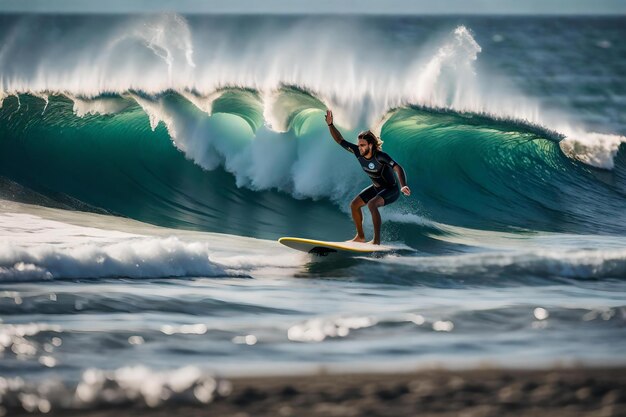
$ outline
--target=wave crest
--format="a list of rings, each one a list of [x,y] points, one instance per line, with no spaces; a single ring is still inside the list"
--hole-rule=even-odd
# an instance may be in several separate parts
[[[213,277],[231,275],[222,266],[210,260],[208,246],[198,242],[185,243],[174,237],[168,238],[141,238],[106,244],[81,244],[70,247],[61,247],[57,245],[32,245],[24,247],[7,242],[0,242],[0,281],[32,281],[56,279],[123,277],[134,278],[205,276]]]

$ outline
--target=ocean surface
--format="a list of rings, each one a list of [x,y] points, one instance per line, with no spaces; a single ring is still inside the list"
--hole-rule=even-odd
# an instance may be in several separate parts
[[[131,403],[206,402],[230,389],[213,375],[291,374],[317,371],[398,371],[422,367],[623,365],[626,336],[626,40],[626,17],[365,17],[187,16],[163,14],[146,16],[0,15],[0,411],[84,408]],[[355,235],[348,203],[369,181],[353,157],[333,142],[324,121],[325,109],[333,109],[336,124],[348,141],[369,127],[382,136],[385,150],[405,168],[412,194],[383,209],[383,242],[395,249],[386,255],[316,257],[288,249],[275,242],[280,235],[344,241]],[[365,212],[366,234],[372,236],[370,214]]]

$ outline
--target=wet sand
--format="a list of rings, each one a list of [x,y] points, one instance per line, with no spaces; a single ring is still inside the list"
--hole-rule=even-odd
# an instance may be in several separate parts
[[[97,411],[62,413],[62,415],[77,415],[93,417],[116,416],[211,416],[232,417],[262,416],[273,417],[344,416],[497,417],[515,416],[530,417],[595,417],[626,416],[626,367],[611,368],[581,368],[538,370],[509,370],[487,369],[456,371],[432,370],[403,374],[326,374],[305,376],[237,378],[230,380],[232,389],[224,392],[210,404],[199,406],[168,406],[157,409],[119,408]]]

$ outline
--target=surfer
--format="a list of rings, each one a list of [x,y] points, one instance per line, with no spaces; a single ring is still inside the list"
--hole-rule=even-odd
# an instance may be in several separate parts
[[[386,153],[382,151],[382,141],[370,131],[361,132],[358,136],[358,145],[351,143],[344,140],[338,129],[334,126],[332,111],[327,110],[326,121],[333,139],[342,147],[355,155],[365,172],[374,183],[363,190],[351,203],[351,210],[357,233],[352,242],[366,242],[363,230],[363,216],[361,210],[363,206],[367,205],[371,213],[374,229],[374,239],[370,242],[379,246],[380,242],[381,217],[378,208],[390,204],[397,200],[400,192],[409,197],[410,190],[406,183],[406,177],[403,168],[399,165]],[[398,178],[400,185],[399,189],[394,172]]]

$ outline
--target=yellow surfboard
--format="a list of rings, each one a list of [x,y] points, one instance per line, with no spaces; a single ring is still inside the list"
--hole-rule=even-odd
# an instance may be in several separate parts
[[[342,252],[360,253],[364,254],[378,252],[386,252],[393,249],[385,246],[366,243],[352,242],[332,242],[308,239],[292,237],[282,237],[278,241],[282,244],[293,249],[318,255],[325,256],[330,253],[344,251]]]

